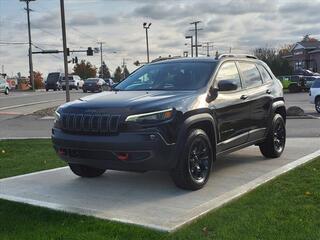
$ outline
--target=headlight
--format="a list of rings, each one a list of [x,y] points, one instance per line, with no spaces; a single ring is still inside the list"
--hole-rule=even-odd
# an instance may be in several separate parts
[[[61,116],[59,112],[57,111],[55,111],[54,116],[54,123],[57,124],[55,123],[59,122]]]
[[[128,116],[125,121],[128,122],[144,123],[149,124],[156,123],[164,121],[169,120],[173,117],[173,108],[169,109],[153,112],[140,114],[132,115]]]

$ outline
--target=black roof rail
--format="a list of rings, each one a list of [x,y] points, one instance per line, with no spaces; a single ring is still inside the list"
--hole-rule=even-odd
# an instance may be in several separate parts
[[[230,58],[234,57],[234,58],[238,57],[243,58],[258,59],[256,56],[248,54],[221,54],[217,56],[216,59],[219,60],[223,58],[230,57]]]

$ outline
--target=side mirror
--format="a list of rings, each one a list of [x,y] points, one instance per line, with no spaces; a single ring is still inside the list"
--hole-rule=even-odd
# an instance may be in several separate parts
[[[234,84],[232,81],[226,80],[221,80],[220,82],[219,80],[218,86],[218,90],[221,91],[233,91],[238,89],[238,85]]]
[[[208,94],[206,98],[206,100],[208,103],[211,102],[217,98],[218,94],[218,89],[216,88],[210,87]]]

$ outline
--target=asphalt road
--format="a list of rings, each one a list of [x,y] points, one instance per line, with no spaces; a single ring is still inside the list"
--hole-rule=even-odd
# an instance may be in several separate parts
[[[59,92],[30,92],[26,93],[18,92],[13,92],[8,96],[0,95],[0,138],[21,137],[49,137],[53,121],[51,120],[43,120],[36,116],[30,115],[32,112],[49,107],[57,106],[65,102],[65,92],[61,91]],[[320,119],[288,119],[287,124],[288,137],[320,137]],[[313,105],[308,102],[308,93],[296,93],[292,94],[285,94],[285,98],[287,107],[292,106],[299,106],[303,108],[307,114],[311,114],[315,116],[320,117],[320,114],[316,113]],[[87,95],[80,91],[71,90],[71,99],[74,100]]]
[[[36,92],[10,92],[9,96],[5,96],[4,94],[0,94],[0,115],[15,115],[30,114],[35,111],[43,109],[49,107],[57,106],[63,104],[65,101],[65,91],[59,91],[55,92],[51,91],[47,92],[43,91],[38,91]],[[88,93],[83,93],[82,90],[77,91],[75,90],[70,91],[71,100],[74,100],[84,96],[88,95]]]

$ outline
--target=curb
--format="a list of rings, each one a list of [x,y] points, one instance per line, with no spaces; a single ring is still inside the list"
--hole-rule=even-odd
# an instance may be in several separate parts
[[[290,119],[320,119],[320,117],[318,117],[311,115],[305,115],[301,116],[288,116],[285,118]]]
[[[0,137],[0,141],[11,140],[27,140],[31,139],[29,140],[44,139],[51,139],[51,137]]]

